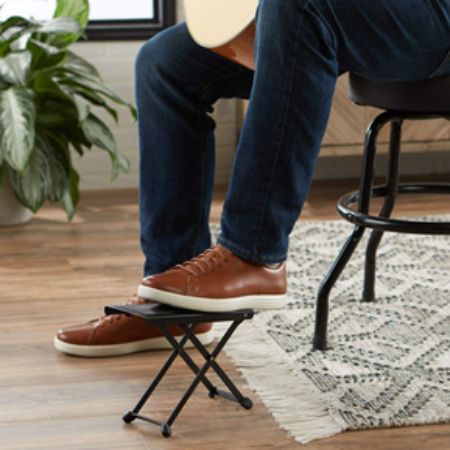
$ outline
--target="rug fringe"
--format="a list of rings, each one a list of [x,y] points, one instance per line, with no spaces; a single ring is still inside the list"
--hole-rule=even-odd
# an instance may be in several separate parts
[[[242,324],[225,348],[225,352],[233,361],[246,379],[250,387],[255,390],[278,424],[284,429],[298,442],[305,444],[315,439],[328,437],[344,431],[344,425],[340,423],[330,415],[326,404],[317,391],[313,389],[310,381],[306,379],[305,375],[298,371],[289,359],[280,355],[280,351],[275,344],[264,338],[265,332],[259,330],[255,319],[253,322]]]

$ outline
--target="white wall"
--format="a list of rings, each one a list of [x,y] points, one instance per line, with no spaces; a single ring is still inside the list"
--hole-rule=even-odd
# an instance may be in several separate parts
[[[115,125],[106,114],[101,116],[111,125],[120,150],[127,156],[131,163],[131,168],[129,174],[122,174],[112,183],[110,179],[110,162],[108,156],[100,150],[95,149],[75,163],[81,175],[81,189],[98,189],[132,187],[137,187],[138,179],[138,144],[136,124],[131,119],[125,108],[120,108],[120,120],[119,125]],[[130,102],[134,102],[134,63],[136,55],[143,42],[129,41],[122,42],[84,42],[74,45],[73,50],[93,63],[98,69],[107,85]],[[217,150],[216,177],[216,184],[224,184],[228,180],[236,142],[236,109],[234,100],[222,100],[217,103],[213,116],[217,122],[216,137]],[[178,18],[182,21],[183,13],[179,5],[178,10]]]

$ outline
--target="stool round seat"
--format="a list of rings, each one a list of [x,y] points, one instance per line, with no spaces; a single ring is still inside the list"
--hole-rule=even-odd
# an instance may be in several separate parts
[[[351,100],[360,105],[374,106],[386,110],[395,110],[421,112],[437,112],[450,111],[450,75],[415,81],[379,81],[367,79],[353,73],[351,73],[349,79],[349,95]]]

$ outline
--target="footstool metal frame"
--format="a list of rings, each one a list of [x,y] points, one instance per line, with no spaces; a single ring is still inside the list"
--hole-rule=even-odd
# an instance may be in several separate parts
[[[251,319],[254,314],[253,310],[243,310],[225,313],[206,313],[177,309],[156,304],[149,303],[147,304],[111,306],[105,307],[105,314],[125,314],[143,318],[147,325],[158,327],[173,349],[166,361],[153,379],[144,393],[133,409],[123,415],[123,421],[128,424],[136,419],[140,419],[161,427],[161,432],[164,437],[170,437],[172,433],[172,426],[183,408],[199,384],[202,383],[208,391],[209,397],[213,398],[217,396],[237,402],[245,409],[250,409],[253,405],[251,400],[242,394],[218,363],[217,358],[239,325],[245,320]],[[165,422],[161,422],[152,418],[139,414],[141,410],[158,386],[178,356],[182,359],[195,375],[193,380]],[[208,322],[228,322],[232,322],[211,352],[202,344],[195,334],[196,324]],[[184,347],[189,340],[205,361],[200,368],[185,350]],[[220,390],[207,378],[206,374],[209,369],[213,369],[229,391]],[[169,331],[169,325],[178,325],[185,334],[177,340]]]

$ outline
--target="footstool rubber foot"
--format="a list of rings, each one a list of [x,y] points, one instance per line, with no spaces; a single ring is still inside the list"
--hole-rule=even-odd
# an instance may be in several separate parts
[[[171,431],[171,427],[167,424],[163,424],[161,427],[161,433],[165,438],[169,438],[170,437],[172,433]]]
[[[132,423],[135,419],[136,418],[134,414],[130,411],[126,413],[125,413],[122,418],[124,422],[128,424]]]

